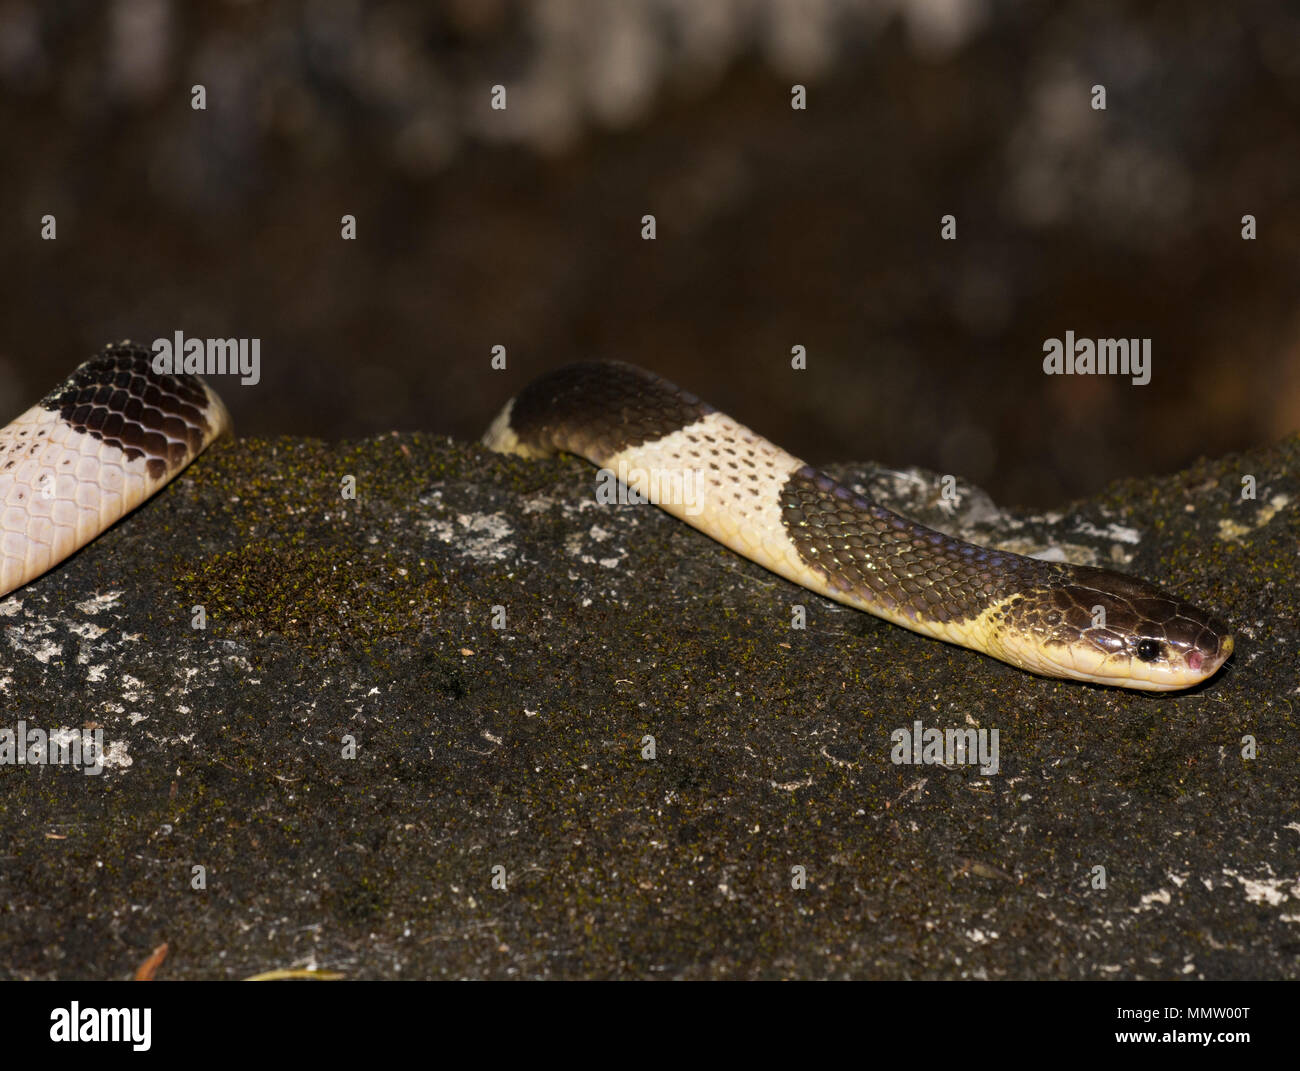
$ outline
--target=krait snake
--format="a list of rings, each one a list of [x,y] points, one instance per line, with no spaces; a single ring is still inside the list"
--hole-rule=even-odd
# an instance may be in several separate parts
[[[486,433],[485,444],[500,451],[539,457],[561,451],[578,455],[618,475],[638,493],[733,550],[803,587],[921,634],[965,646],[1041,675],[1147,690],[1189,688],[1213,675],[1233,651],[1233,637],[1218,619],[1144,581],[1104,569],[1045,561],[963,542],[913,522],[852,491],[662,378],[631,365],[583,362],[543,375],[509,402]]]

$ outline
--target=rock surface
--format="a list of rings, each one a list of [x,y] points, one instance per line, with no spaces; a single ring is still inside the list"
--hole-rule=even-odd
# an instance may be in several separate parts
[[[598,506],[589,465],[572,459],[530,463],[436,437],[392,435],[357,443],[246,440],[219,445],[160,495],[60,568],[0,603],[2,728],[101,727],[107,764],[96,777],[70,767],[0,766],[0,976],[125,978],[164,940],[170,949],[159,978],[232,978],[300,966],[360,977],[1300,978],[1300,816],[1297,812],[1300,438],[1162,478],[1131,480],[1055,516],[1009,516],[967,487],[949,514],[930,474],[834,470],[923,521],[1013,549],[1119,566],[1215,609],[1236,628],[1237,651],[1223,673],[1192,693],[1157,696],[1044,680],[838,606],[775,578],[649,506]],[[891,732],[924,727],[998,729],[1000,769],[892,763]],[[806,607],[807,628],[791,628],[795,605]],[[1242,477],[1254,476],[1256,498],[1241,498]]]

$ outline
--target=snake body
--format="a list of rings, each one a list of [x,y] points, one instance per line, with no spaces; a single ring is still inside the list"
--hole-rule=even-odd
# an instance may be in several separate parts
[[[798,585],[921,634],[967,647],[1040,675],[1155,691],[1185,688],[1211,677],[1231,654],[1234,640],[1225,626],[1213,616],[1140,579],[1099,568],[1044,561],[968,543],[917,524],[852,491],[697,398],[649,372],[623,363],[574,364],[542,376],[509,401],[486,433],[483,443],[494,450],[536,457],[567,451],[615,474],[638,493],[719,542]]]
[[[155,373],[150,350],[127,342],[108,346],[77,369],[41,401],[0,430],[0,596],[28,583],[80,548],[165,485],[219,435],[229,430],[229,418],[222,402],[197,376]]]

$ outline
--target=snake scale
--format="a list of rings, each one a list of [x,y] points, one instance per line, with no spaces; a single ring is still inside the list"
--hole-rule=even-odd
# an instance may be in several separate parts
[[[1040,675],[1146,690],[1182,689],[1212,677],[1233,651],[1233,638],[1220,620],[1140,579],[1101,569],[1039,560],[964,542],[910,521],[841,485],[695,397],[651,373],[619,362],[594,362],[568,366],[543,375],[507,403],[483,439],[491,449],[536,457],[567,451],[615,473],[637,492],[724,545],[798,585],[926,636],[968,647]],[[28,583],[80,548],[167,483],[231,425],[224,404],[198,376],[155,372],[150,349],[126,342],[106,347],[0,434],[0,596]]]

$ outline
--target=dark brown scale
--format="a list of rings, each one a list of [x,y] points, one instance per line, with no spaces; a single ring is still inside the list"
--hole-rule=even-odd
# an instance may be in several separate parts
[[[1023,590],[1046,587],[1053,576],[1053,565],[965,543],[910,521],[856,494],[809,466],[792,475],[782,492],[781,505],[786,531],[802,557],[824,575],[839,590],[860,595],[869,602],[884,596],[890,609],[901,611],[915,620],[964,621],[978,616],[992,603]]]
[[[551,451],[561,450],[578,454],[600,463],[629,447],[654,441],[701,419],[715,410],[692,395],[674,387],[663,391],[663,379],[631,365],[610,362],[573,364],[549,373],[530,384],[515,398],[510,417],[511,427],[522,442]]]
[[[156,479],[180,467],[201,446],[209,427],[205,412],[209,399],[200,381],[195,376],[154,373],[151,351],[142,346],[124,344],[107,346],[100,354],[79,366],[66,381],[49,393],[40,403],[47,410],[58,412],[61,418],[77,430],[121,449],[129,461],[145,457],[149,475]]]

